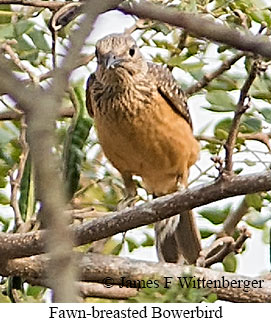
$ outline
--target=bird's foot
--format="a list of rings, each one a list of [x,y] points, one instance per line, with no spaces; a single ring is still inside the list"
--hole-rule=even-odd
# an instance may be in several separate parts
[[[126,208],[133,207],[135,204],[139,199],[140,198],[136,195],[137,196],[128,196],[123,199],[118,203],[117,210],[120,211]]]

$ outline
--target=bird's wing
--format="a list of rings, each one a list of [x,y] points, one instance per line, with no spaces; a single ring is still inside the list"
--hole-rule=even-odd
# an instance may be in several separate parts
[[[160,94],[167,102],[175,112],[187,121],[192,129],[192,123],[190,114],[188,109],[185,95],[168,69],[159,65],[148,62],[148,72],[156,82],[157,88]]]

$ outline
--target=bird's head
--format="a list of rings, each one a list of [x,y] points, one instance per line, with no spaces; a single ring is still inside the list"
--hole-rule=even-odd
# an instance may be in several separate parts
[[[134,39],[130,35],[120,34],[112,34],[103,38],[97,42],[96,47],[96,54],[98,66],[97,72],[100,73],[101,77],[108,75],[115,76],[115,78],[120,78],[124,77],[128,75],[135,77],[138,75],[145,74],[147,70],[147,64],[142,55]]]

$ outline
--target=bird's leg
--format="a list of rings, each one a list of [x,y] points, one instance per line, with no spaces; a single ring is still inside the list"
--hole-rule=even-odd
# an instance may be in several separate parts
[[[137,194],[136,185],[132,178],[132,175],[129,173],[122,173],[122,177],[124,182],[125,188],[125,195],[124,199],[119,202],[118,206],[118,210],[121,210],[128,207],[132,207],[137,201]]]

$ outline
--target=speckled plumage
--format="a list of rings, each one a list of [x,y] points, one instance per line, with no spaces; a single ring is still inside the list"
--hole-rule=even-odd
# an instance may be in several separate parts
[[[159,196],[173,192],[178,189],[178,182],[187,187],[187,181],[189,169],[198,159],[199,146],[192,133],[192,123],[184,94],[168,69],[156,64],[146,62],[132,38],[126,35],[112,34],[99,41],[96,46],[96,53],[98,64],[96,72],[90,75],[87,85],[87,107],[90,115],[94,118],[99,139],[106,156],[122,175],[129,195],[135,195],[135,188],[131,178],[133,174],[141,176],[148,192]],[[179,262],[181,253],[190,264],[195,261],[200,249],[198,235],[191,212],[186,212],[180,216],[162,221],[155,225],[158,233],[158,252],[162,260],[173,262]],[[187,242],[187,236],[191,241]],[[163,241],[159,240],[159,235]]]

